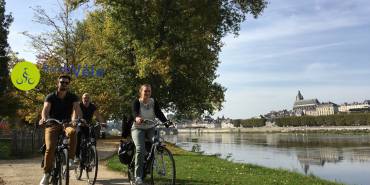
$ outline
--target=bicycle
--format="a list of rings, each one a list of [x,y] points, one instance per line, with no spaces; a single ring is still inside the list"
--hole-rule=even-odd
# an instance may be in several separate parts
[[[95,184],[97,176],[98,170],[98,155],[96,147],[96,142],[95,129],[101,126],[99,125],[90,125],[89,128],[89,135],[87,138],[83,132],[82,131],[81,140],[81,145],[80,160],[81,160],[79,165],[75,170],[76,179],[80,181],[83,172],[85,169],[88,184],[92,184],[91,185]],[[78,126],[85,126],[81,123],[79,123]],[[92,174],[91,178],[90,174]]]
[[[167,149],[164,143],[164,139],[160,136],[160,131],[156,128],[162,124],[152,120],[144,120],[144,124],[149,122],[154,123],[155,132],[151,145],[149,153],[145,156],[144,161],[144,171],[142,179],[145,179],[146,175],[150,174],[150,183],[154,185],[154,184],[158,185],[175,185],[176,178],[176,174],[175,163],[172,153]],[[133,185],[135,181],[134,175],[135,165],[135,157],[128,166],[128,178],[131,185]]]
[[[58,136],[57,147],[56,147],[54,160],[52,170],[51,169],[49,184],[58,185],[68,185],[69,183],[69,172],[68,151],[68,144],[69,138],[66,136],[64,131],[62,131],[62,133]],[[45,127],[50,127],[54,125],[60,125],[64,126],[69,124],[69,122],[64,121],[60,121],[56,119],[46,119],[48,120],[44,121]],[[45,143],[42,147],[43,156],[41,166],[42,168],[44,165],[44,155],[46,148],[46,147]]]

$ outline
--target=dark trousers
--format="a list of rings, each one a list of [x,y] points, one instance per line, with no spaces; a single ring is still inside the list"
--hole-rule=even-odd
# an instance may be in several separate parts
[[[82,135],[84,135],[86,139],[87,138],[89,137],[89,127],[82,127],[78,126],[76,130],[77,132],[77,142],[76,153],[76,157],[80,158],[81,142]]]

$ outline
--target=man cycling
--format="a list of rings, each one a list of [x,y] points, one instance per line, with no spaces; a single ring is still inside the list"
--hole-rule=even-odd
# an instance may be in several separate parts
[[[39,123],[42,126],[47,119],[52,118],[62,121],[77,119],[83,117],[80,109],[78,97],[74,94],[68,91],[68,86],[71,80],[71,77],[67,75],[62,75],[58,77],[57,91],[49,94],[45,99],[45,100],[42,112],[42,117]],[[72,125],[65,128],[60,125],[55,125],[45,128],[45,141],[46,149],[44,159],[44,173],[43,177],[40,182],[40,185],[46,185],[49,183],[50,173],[52,168],[54,157],[58,136],[62,133],[63,128],[69,140],[69,150],[68,152],[69,156],[69,160],[71,168],[75,167],[73,164],[73,159],[75,155],[76,143],[75,128],[75,123],[72,123]]]
[[[94,104],[90,102],[90,97],[88,93],[84,93],[82,97],[82,101],[79,105],[82,112],[83,118],[85,121],[86,119],[87,124],[91,124],[93,116],[95,116],[97,120],[101,123],[101,126],[105,127],[106,125],[104,120],[97,109],[97,108]],[[77,163],[81,160],[79,158],[80,154],[82,132],[85,136],[89,136],[89,127],[83,126],[78,126],[76,130],[77,130],[77,139],[76,156],[74,162]]]

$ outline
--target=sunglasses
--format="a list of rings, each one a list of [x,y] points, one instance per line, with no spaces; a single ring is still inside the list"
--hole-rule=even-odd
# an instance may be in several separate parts
[[[63,84],[68,85],[70,83],[66,81],[60,81],[60,84]]]

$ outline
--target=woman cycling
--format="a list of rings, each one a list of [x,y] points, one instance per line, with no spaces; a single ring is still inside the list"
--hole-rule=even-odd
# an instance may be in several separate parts
[[[151,141],[153,137],[155,132],[153,123],[149,122],[144,122],[144,120],[153,120],[157,118],[162,122],[166,122],[168,121],[161,110],[158,104],[151,96],[151,86],[148,84],[144,84],[140,86],[139,93],[139,98],[134,100],[133,103],[132,108],[135,120],[131,130],[131,135],[134,142],[136,148],[135,161],[135,173],[134,171],[135,179],[135,184],[138,185],[143,183],[142,179],[143,175],[143,166],[144,158],[146,153],[145,144],[146,139]]]

